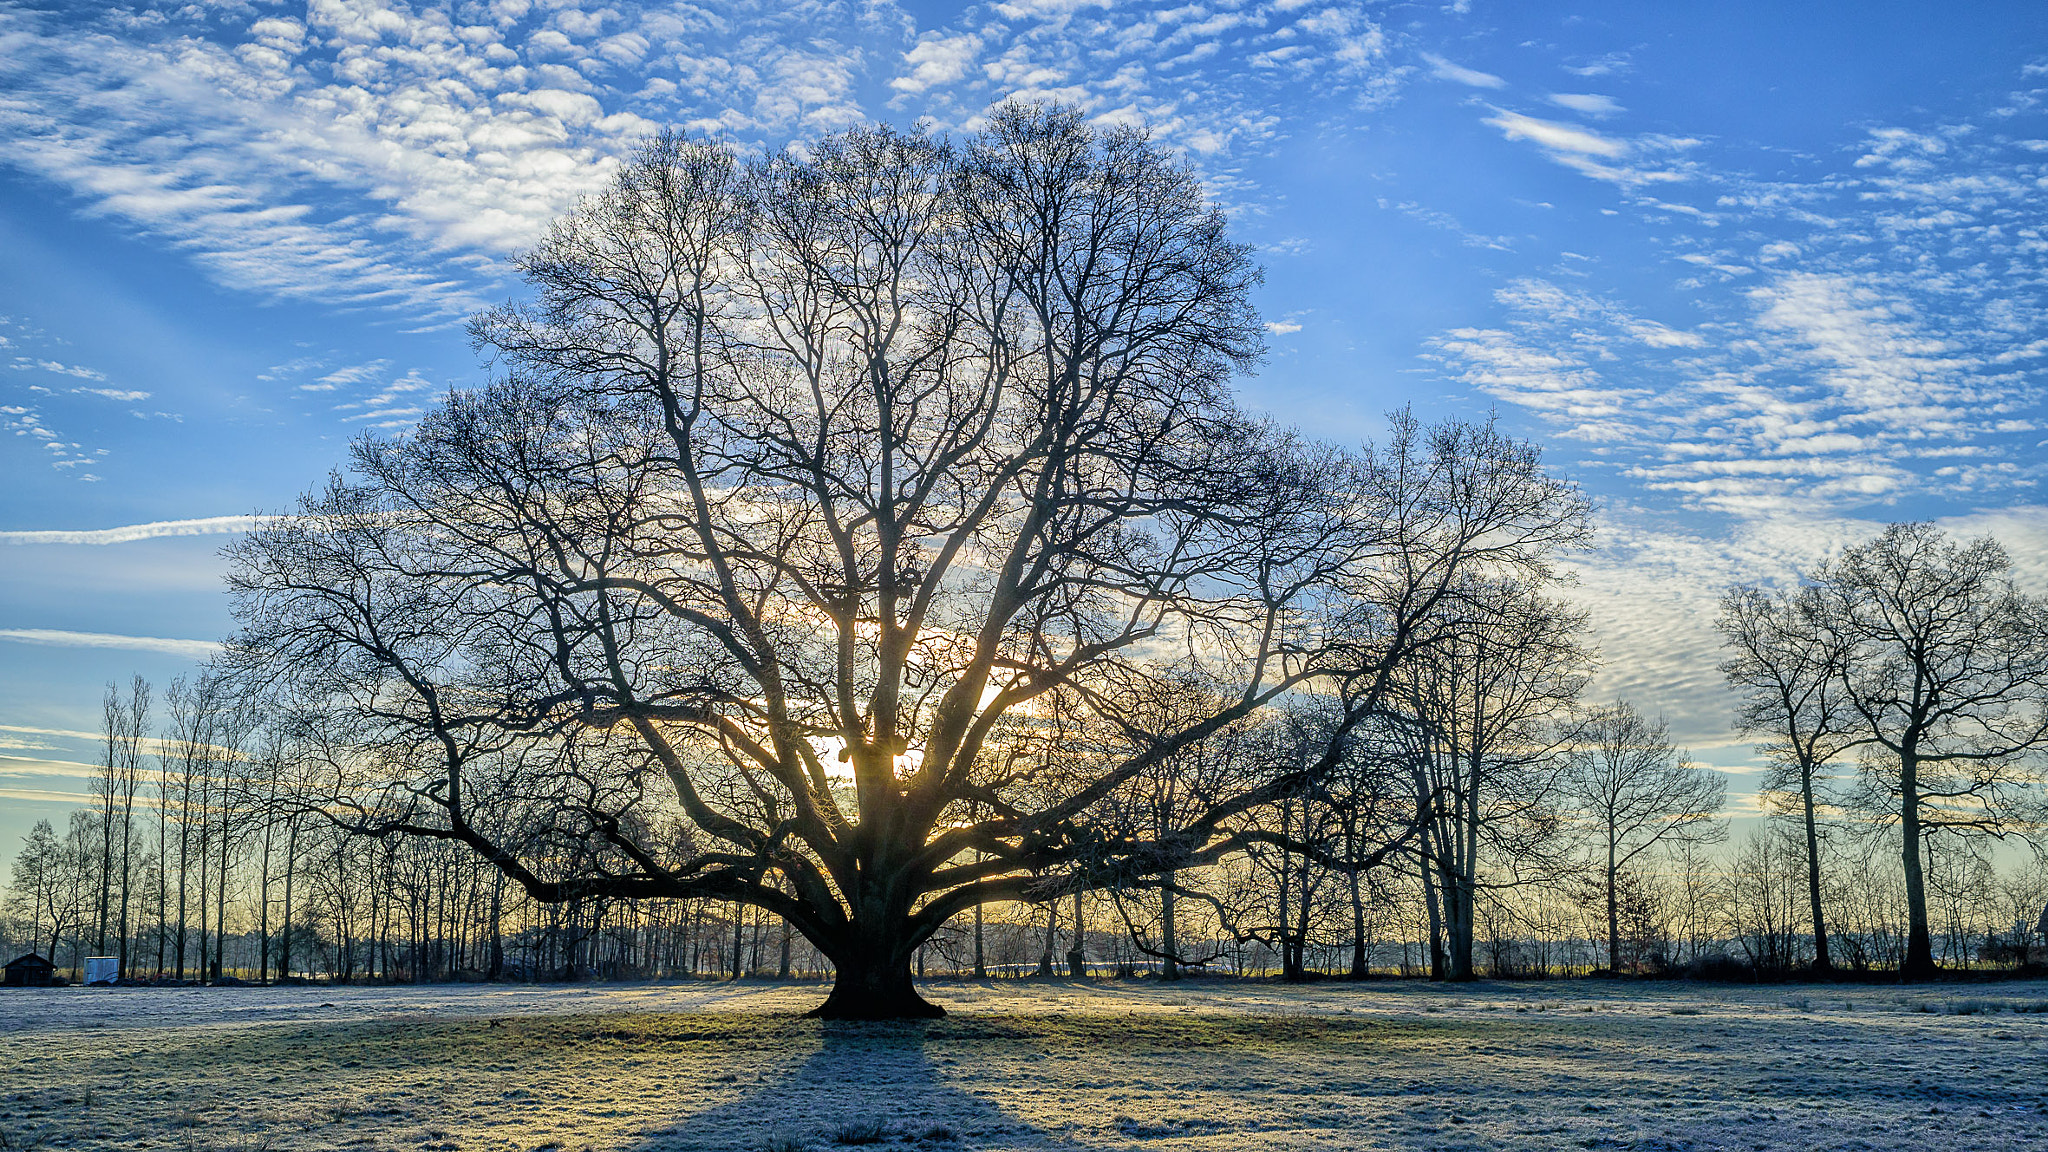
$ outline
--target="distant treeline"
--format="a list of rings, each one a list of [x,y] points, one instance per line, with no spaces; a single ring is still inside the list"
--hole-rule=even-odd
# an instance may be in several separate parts
[[[76,981],[87,955],[120,956],[127,980],[537,981],[829,976],[830,962],[773,914],[709,899],[533,901],[466,848],[413,840],[373,840],[237,806],[216,761],[191,781],[192,805],[122,804],[118,770],[111,839],[105,805],[75,810],[61,830],[41,822],[15,860],[0,930],[8,955],[39,951]],[[1511,978],[1569,975],[1618,967],[1626,972],[1768,979],[1811,970],[1814,938],[1805,917],[1805,860],[1798,821],[1782,806],[1732,844],[1710,846],[1699,836],[1622,875],[1617,901],[1621,952],[1609,957],[1604,887],[1593,869],[1481,887],[1474,918],[1476,975]],[[1181,967],[1218,975],[1445,976],[1448,942],[1421,854],[1392,867],[1354,874],[1279,851],[1247,854],[1182,883],[1217,903],[1180,901],[1177,956]],[[918,952],[919,974],[1006,977],[1040,974],[1139,975],[1161,972],[1158,893],[1098,891],[1039,904],[1003,903],[957,917]],[[1946,838],[1926,858],[1938,960],[1949,969],[1995,972],[2048,961],[2040,918],[2048,897],[2048,869],[2024,850],[1993,857],[1987,843]],[[1895,973],[1903,964],[1909,925],[1895,829],[1842,823],[1827,830],[1823,898],[1836,967],[1856,973]],[[166,740],[168,776],[146,773],[151,792],[167,779],[181,798],[180,745]],[[149,700],[141,686],[120,705]]]
[[[1402,662],[1369,714],[1345,714],[1308,695],[1225,728],[1101,792],[1073,825],[1091,835],[1043,856],[1060,862],[1027,885],[1035,897],[960,905],[914,950],[917,973],[1207,973],[1527,977],[1600,971],[1764,976],[2019,969],[2048,962],[2048,803],[2042,761],[2048,721],[2048,607],[2014,587],[2006,554],[1989,538],[1957,545],[1931,526],[1907,524],[1846,552],[1787,590],[1731,589],[1718,622],[1731,655],[1721,671],[1742,696],[1737,720],[1768,763],[1759,813],[1731,843],[1720,774],[1691,763],[1663,726],[1626,703],[1592,707],[1581,701],[1592,662],[1586,614],[1520,580],[1466,579],[1431,625],[1437,639]],[[393,798],[443,802],[433,780],[398,791],[373,762],[361,787],[349,784],[369,756],[273,722],[234,678],[210,674],[155,690],[141,678],[105,693],[101,753],[89,800],[60,826],[39,822],[12,864],[0,941],[48,956],[76,978],[86,956],[117,956],[125,980],[546,980],[828,975],[834,965],[758,891],[745,900],[624,896],[612,868],[650,866],[602,842],[687,835],[685,818],[651,786],[601,810],[589,797],[549,801],[540,789],[660,780],[641,767],[549,761],[537,776],[506,759],[493,787],[518,789],[525,861],[503,867],[433,824],[413,826]],[[1186,814],[1266,779],[1262,801],[1236,815],[1231,852],[1179,868],[1144,861],[1131,846],[1170,845]],[[1195,680],[1134,702],[1127,726],[1166,729],[1214,704]],[[982,849],[965,840],[947,867],[974,867]],[[1084,759],[1078,745],[1050,745],[1048,764]],[[983,800],[969,797],[960,820],[986,819]],[[565,837],[549,822],[573,817],[584,829]]]

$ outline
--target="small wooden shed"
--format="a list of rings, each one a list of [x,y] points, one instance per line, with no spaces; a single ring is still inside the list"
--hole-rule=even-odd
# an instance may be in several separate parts
[[[5,985],[13,987],[48,986],[52,984],[54,973],[54,963],[38,954],[30,953],[5,964]]]

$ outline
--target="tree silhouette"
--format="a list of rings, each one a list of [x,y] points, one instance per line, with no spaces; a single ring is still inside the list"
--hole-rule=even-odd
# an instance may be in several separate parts
[[[1447,587],[1475,569],[1540,574],[1548,552],[1584,536],[1584,503],[1541,471],[1536,451],[1480,423],[1425,428],[1403,415],[1383,448],[1344,453],[1238,412],[1225,385],[1260,354],[1255,265],[1187,171],[1134,129],[1094,130],[1072,111],[1011,104],[966,141],[862,128],[750,165],[722,147],[664,134],[522,260],[532,298],[477,316],[471,332],[507,374],[492,386],[452,395],[407,437],[359,443],[353,469],[232,550],[237,675],[295,725],[294,754],[276,758],[298,810],[377,836],[427,836],[466,843],[536,898],[713,897],[777,914],[831,958],[837,980],[822,1016],[937,1015],[911,986],[912,953],[953,915],[988,901],[1035,899],[1198,867],[1273,832],[1255,817],[1338,755],[1256,773],[1144,830],[1094,820],[1105,798],[1275,703],[1308,692],[1337,701],[1340,731],[1369,717]],[[1193,712],[1142,706],[1198,669],[1212,704]]]

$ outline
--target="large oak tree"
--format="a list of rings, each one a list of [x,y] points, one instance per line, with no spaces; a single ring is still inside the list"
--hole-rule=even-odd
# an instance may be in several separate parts
[[[1092,128],[1070,111],[1011,104],[965,141],[863,128],[758,163],[678,135],[656,138],[522,260],[530,296],[477,317],[471,331],[502,373],[493,385],[452,395],[408,436],[360,442],[351,471],[233,550],[237,669],[297,724],[300,754],[278,760],[299,806],[365,834],[437,837],[467,844],[538,899],[712,896],[783,916],[836,965],[827,1017],[936,1014],[911,986],[914,949],[963,909],[1199,868],[1271,832],[1256,815],[1336,760],[1339,751],[1250,774],[1147,827],[1095,820],[1108,796],[1267,708],[1308,693],[1333,702],[1341,730],[1372,715],[1398,662],[1429,642],[1432,606],[1471,571],[1540,574],[1549,552],[1584,535],[1583,502],[1540,470],[1537,452],[1481,423],[1424,428],[1403,416],[1380,449],[1352,453],[1310,443],[1236,409],[1226,381],[1261,353],[1254,263],[1190,173],[1137,130]],[[1207,687],[1201,709],[1147,706],[1192,675]]]

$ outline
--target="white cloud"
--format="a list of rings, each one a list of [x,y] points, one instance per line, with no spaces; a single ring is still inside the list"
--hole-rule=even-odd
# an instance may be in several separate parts
[[[1553,104],[1581,114],[1602,117],[1618,114],[1624,110],[1612,97],[1599,94],[1584,94],[1554,93],[1547,96],[1548,101]]]
[[[1485,123],[1499,128],[1509,140],[1529,140],[1548,150],[1617,159],[1628,154],[1630,148],[1625,142],[1602,136],[1587,129],[1510,112],[1496,110],[1496,115],[1486,119]]]
[[[50,373],[97,381],[105,381],[105,376],[100,372],[90,368],[26,356],[17,356],[12,365],[13,369],[19,371],[38,370]]]
[[[1632,66],[1629,54],[1625,52],[1611,52],[1580,65],[1565,66],[1564,71],[1580,77],[1588,78],[1614,74],[1629,70]]]
[[[1505,87],[1506,81],[1498,76],[1458,65],[1440,56],[1425,52],[1420,57],[1431,66],[1431,74],[1436,78],[1474,87],[1493,89]]]
[[[1086,8],[1107,6],[1110,0],[1004,0],[994,5],[995,10],[1007,19],[1014,21],[1038,20],[1043,21],[1061,21]]]
[[[1214,160],[1213,192],[1244,198],[1257,188],[1236,158],[1276,140],[1303,109],[1334,99],[1365,107],[1390,96],[1402,72],[1387,65],[1388,36],[1366,6],[1346,0],[1219,11],[1202,6],[1123,8],[1088,0],[1015,0],[923,31],[894,7],[780,5],[741,0],[708,8],[502,4],[484,12],[350,0],[322,0],[290,15],[229,4],[156,9],[146,25],[85,5],[50,11],[0,9],[0,162],[184,254],[218,283],[259,295],[401,310],[434,326],[494,301],[510,277],[509,260],[582,195],[596,189],[636,140],[665,123],[722,135],[749,149],[769,150],[871,118],[862,93],[885,84],[897,107],[929,113],[942,127],[966,127],[992,99],[1011,94],[1066,101],[1112,122],[1145,121],[1165,142]],[[1233,62],[1190,65],[1222,52]]]
[[[902,93],[920,93],[936,85],[952,83],[966,74],[981,46],[981,37],[970,32],[953,36],[931,36],[922,40],[903,56],[911,70],[908,74],[894,78],[889,82],[891,87]]]
[[[1743,516],[1807,515],[1891,501],[1912,493],[2027,492],[2048,470],[2028,456],[2033,421],[2011,417],[2034,402],[2026,377],[1927,329],[1910,303],[1870,275],[1786,271],[1734,296],[1732,306],[1711,323],[1680,326],[1637,314],[1609,298],[1529,277],[1512,282],[1495,295],[1508,312],[1503,327],[1452,329],[1435,341],[1435,354],[1465,384],[1538,416],[1559,437],[1649,493],[1661,493],[1682,505]]]
[[[0,788],[0,798],[17,801],[77,804],[86,798],[81,793],[36,789]]]
[[[152,393],[146,391],[103,388],[75,388],[70,390],[76,394],[90,394],[121,402],[139,402],[151,398]]]
[[[1599,514],[1595,548],[1565,564],[1576,582],[1567,593],[1590,612],[1605,662],[1589,687],[1589,699],[1629,698],[1664,712],[1678,741],[1696,748],[1743,747],[1748,743],[1730,732],[1734,700],[1717,669],[1726,656],[1714,625],[1722,595],[1736,583],[1786,587],[1830,555],[1875,536],[1884,526],[1880,520],[1828,515],[1794,515],[1738,520],[1719,530],[1704,530],[1630,510],[1607,509]],[[2015,562],[2014,576],[2032,589],[2048,589],[2048,508],[2036,505],[1941,519],[1937,523],[1960,539],[1990,533],[2006,545]]]
[[[55,729],[43,727],[11,725],[0,725],[0,733],[13,733],[31,736],[48,736],[84,740],[99,740],[102,734],[94,732],[65,729]]]
[[[100,766],[81,762],[40,759],[0,754],[0,777],[46,777],[50,778],[95,779],[101,772]]]
[[[1499,129],[1507,140],[1531,142],[1539,147],[1549,159],[1586,175],[1633,191],[1646,185],[1681,181],[1688,176],[1687,166],[1670,164],[1664,157],[1685,151],[1698,145],[1697,139],[1650,134],[1624,140],[1600,134],[1583,126],[1553,121],[1495,108],[1483,122]],[[1699,214],[1691,205],[1665,205],[1664,210]]]

